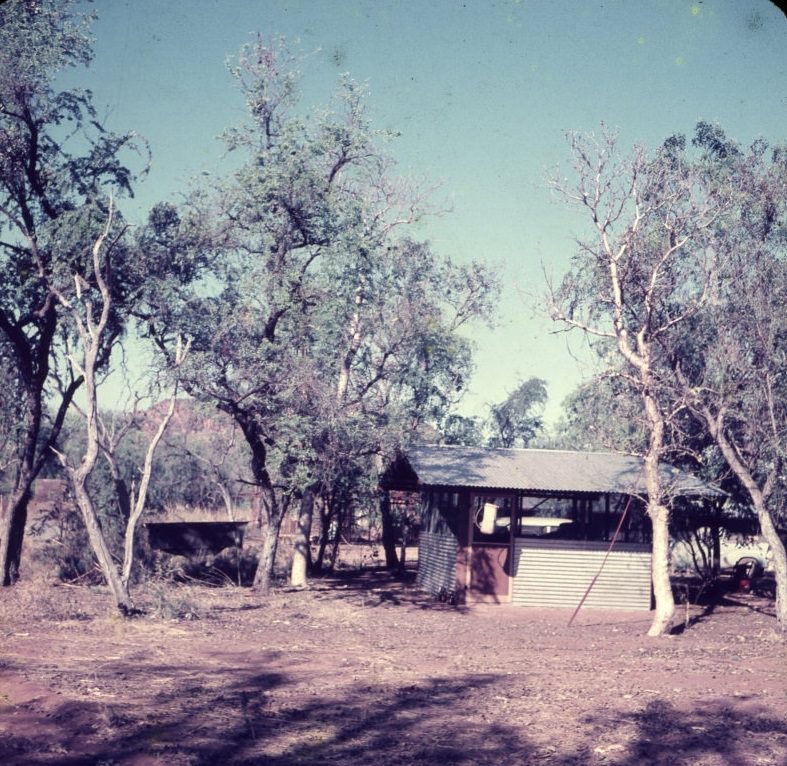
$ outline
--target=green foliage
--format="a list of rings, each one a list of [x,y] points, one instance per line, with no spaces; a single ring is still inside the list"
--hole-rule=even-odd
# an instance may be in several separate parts
[[[77,4],[76,0],[16,0],[0,9],[0,68],[3,73],[2,84],[3,103],[13,103],[13,90],[23,89],[30,93],[36,93],[48,89],[59,71],[69,66],[87,65],[92,58],[92,47],[88,29],[94,17],[90,15],[74,16],[70,10]]]
[[[467,417],[452,413],[445,420],[441,429],[441,440],[443,444],[448,445],[471,446],[481,446],[484,440],[482,431],[483,425],[479,417]]]
[[[86,65],[92,56],[89,29],[92,17],[81,12],[74,1],[20,0],[0,5],[0,284],[0,330],[3,346],[18,385],[19,400],[18,447],[13,465],[14,497],[4,533],[0,535],[0,568],[4,584],[16,580],[24,530],[24,514],[30,487],[50,455],[65,412],[82,380],[63,362],[75,332],[64,307],[81,297],[95,297],[96,281],[91,262],[92,247],[107,220],[110,196],[130,193],[134,174],[125,166],[126,151],[140,147],[138,138],[132,133],[117,135],[103,130],[88,91],[55,91],[52,84],[64,67]],[[124,330],[124,320],[149,274],[121,241],[125,225],[118,213],[106,244],[113,257],[105,266],[113,302],[112,312],[98,364],[105,365],[112,347]],[[59,400],[52,402],[56,414],[48,428],[44,429],[45,392],[54,391],[55,370],[61,372]]]
[[[777,585],[776,619],[783,628],[787,623],[787,558],[778,528],[784,526],[785,478],[785,437],[787,433],[787,272],[784,253],[787,240],[787,166],[781,146],[771,150],[763,139],[745,150],[714,124],[699,122],[690,146],[683,136],[671,136],[656,153],[638,149],[629,159],[616,164],[613,137],[587,151],[589,140],[573,140],[579,182],[577,190],[556,186],[571,201],[591,211],[594,235],[582,243],[576,264],[557,293],[555,317],[603,339],[625,359],[642,400],[647,426],[647,455],[654,461],[666,459],[698,468],[705,477],[730,489],[736,511],[746,501],[772,551]],[[696,508],[675,516],[672,534],[696,535]],[[670,498],[659,525],[659,539],[666,540],[664,516],[677,508]],[[713,529],[738,521],[735,515],[708,521]],[[663,543],[654,564],[663,575],[666,562]],[[650,479],[649,502],[660,493],[657,483]],[[659,590],[670,599],[662,576]]]
[[[638,392],[624,376],[612,373],[597,376],[579,385],[563,402],[563,413],[555,428],[552,446],[556,448],[574,450],[627,452],[640,455],[645,450],[646,436]]]
[[[236,173],[217,184],[215,193],[197,193],[181,211],[158,209],[144,236],[166,240],[171,250],[193,247],[178,221],[189,216],[208,263],[202,285],[159,305],[148,326],[159,338],[180,329],[192,337],[191,353],[181,372],[189,392],[203,402],[213,402],[236,421],[250,448],[254,480],[264,493],[263,504],[271,521],[308,489],[316,491],[324,508],[342,514],[369,497],[374,455],[408,440],[422,423],[438,421],[460,393],[470,369],[470,346],[456,332],[459,326],[488,310],[495,277],[478,264],[460,268],[434,255],[426,245],[395,236],[397,229],[422,215],[421,200],[390,176],[390,162],[377,146],[383,138],[370,129],[362,89],[344,77],[331,104],[304,116],[298,111],[299,95],[293,57],[280,41],[266,47],[260,40],[244,49],[231,69],[248,103],[248,122],[226,133],[229,150],[243,155]]]
[[[787,168],[782,147],[769,148],[761,139],[746,150],[727,137],[720,127],[699,123],[692,144],[703,151],[695,161],[703,167],[708,187],[722,190],[729,200],[728,209],[715,225],[716,267],[712,274],[712,301],[673,341],[664,375],[666,383],[674,382],[675,397],[683,397],[696,416],[720,424],[719,435],[734,445],[740,460],[762,491],[775,522],[783,524],[782,512],[787,489],[783,476],[787,427],[787,259]],[[721,460],[720,467],[725,471],[730,468]]]
[[[489,419],[491,435],[488,440],[488,446],[510,448],[515,446],[526,447],[533,441],[543,426],[542,412],[548,398],[545,380],[537,378],[529,378],[512,391],[502,403],[491,406]]]

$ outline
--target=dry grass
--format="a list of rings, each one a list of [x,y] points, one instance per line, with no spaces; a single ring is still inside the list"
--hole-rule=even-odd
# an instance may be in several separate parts
[[[30,580],[22,580],[13,587],[3,589],[0,593],[0,622],[5,623],[17,622],[20,615],[25,615],[25,620],[33,624],[37,622],[57,622],[92,619],[102,614],[109,615],[114,609],[108,589],[104,588],[68,585],[54,582],[50,579],[38,577]],[[95,598],[92,594],[106,592],[106,600]]]
[[[189,522],[212,521],[251,521],[251,515],[249,509],[236,509],[235,519],[230,519],[224,511],[211,507],[188,506],[181,504],[175,504],[165,508],[164,513],[144,519],[148,521],[163,522]]]

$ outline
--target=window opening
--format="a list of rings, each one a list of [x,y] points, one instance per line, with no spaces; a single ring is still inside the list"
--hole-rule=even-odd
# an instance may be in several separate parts
[[[473,539],[478,542],[509,543],[512,517],[512,497],[484,495],[485,496],[476,496],[473,509]]]
[[[520,513],[518,517],[515,531],[516,537],[565,537],[574,524],[576,508],[574,499],[561,497],[522,497],[520,503]]]

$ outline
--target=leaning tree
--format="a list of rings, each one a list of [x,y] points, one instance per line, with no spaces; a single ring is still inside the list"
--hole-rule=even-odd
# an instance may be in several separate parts
[[[662,377],[671,384],[674,401],[681,402],[698,419],[722,456],[724,466],[736,479],[757,518],[762,535],[770,545],[776,581],[776,613],[781,630],[787,629],[787,554],[778,528],[785,529],[784,505],[787,495],[785,439],[787,435],[787,309],[787,149],[778,146],[771,148],[761,139],[746,150],[727,137],[719,127],[699,122],[692,142],[700,155],[693,160],[703,171],[709,188],[723,188],[731,200],[726,215],[715,223],[719,259],[713,286],[713,301],[681,330],[666,359]],[[685,141],[680,135],[671,141],[681,154],[686,154]]]

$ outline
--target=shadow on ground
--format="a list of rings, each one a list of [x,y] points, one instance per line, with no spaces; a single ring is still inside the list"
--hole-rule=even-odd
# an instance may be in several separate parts
[[[742,607],[769,617],[775,617],[775,579],[769,573],[752,581],[749,590],[740,590],[730,578],[720,579],[710,584],[704,583],[698,577],[673,578],[673,588],[676,601],[675,625],[670,633],[679,635],[689,628],[706,621],[719,609],[725,607]],[[701,607],[701,611],[680,622],[681,611],[687,602]]]
[[[775,716],[762,706],[745,712],[724,701],[715,701],[688,711],[681,710],[666,702],[654,700],[641,711],[620,715],[601,713],[582,722],[591,730],[609,732],[634,730],[635,735],[628,748],[620,747],[620,753],[613,743],[597,748],[596,754],[606,756],[605,762],[623,766],[635,766],[639,764],[674,764],[685,765],[706,763],[721,764],[750,764],[752,751],[759,751],[756,763],[769,764],[783,763],[787,749],[787,722]],[[555,762],[560,764],[575,763],[562,757]]]
[[[251,674],[227,667],[194,683],[161,693],[150,707],[142,710],[126,704],[96,701],[66,702],[44,714],[22,709],[15,713],[25,730],[38,732],[34,738],[9,736],[0,741],[0,760],[7,766],[27,766],[93,764],[122,764],[146,758],[145,763],[238,764],[264,763],[273,766],[327,763],[378,764],[382,758],[387,764],[499,763],[508,756],[526,760],[531,750],[522,734],[512,724],[469,724],[465,718],[455,716],[471,689],[477,692],[495,683],[494,676],[435,680],[399,688],[378,687],[364,683],[353,684],[340,695],[320,694],[308,702],[271,710],[267,698],[274,691],[282,692],[289,682],[286,675],[263,673]],[[161,679],[175,675],[184,668],[152,666],[137,671]],[[109,672],[129,673],[129,685],[150,683],[150,679],[136,679],[132,668],[122,667]]]
[[[270,766],[341,763],[358,766],[419,764],[423,766],[547,763],[560,766],[594,763],[627,766],[647,764],[747,763],[754,745],[764,763],[781,763],[787,749],[787,724],[760,707],[746,712],[719,701],[684,711],[657,699],[635,713],[601,709],[579,721],[555,720],[553,742],[536,744],[528,735],[527,721],[510,719],[502,702],[497,716],[476,715],[474,699],[503,699],[512,692],[510,679],[494,673],[435,678],[397,687],[375,684],[372,679],[353,682],[339,690],[317,689],[310,696],[301,689],[287,705],[288,689],[293,683],[287,673],[254,672],[229,663],[189,679],[188,668],[156,664],[139,667],[127,664],[102,667],[102,673],[117,673],[126,678],[130,689],[158,684],[162,690],[142,708],[124,701],[67,701],[43,712],[23,707],[14,712],[20,729],[37,732],[34,737],[8,736],[0,741],[0,761],[7,766],[151,764],[266,764]],[[272,694],[280,701],[272,707]]]
[[[361,570],[353,569],[338,569],[334,572],[310,580],[310,587],[318,592],[323,590],[325,599],[344,601],[353,605],[368,607],[395,606],[407,606],[425,610],[446,611],[463,611],[463,607],[449,604],[415,586],[416,571],[414,566],[399,572],[392,572],[381,567]]]

